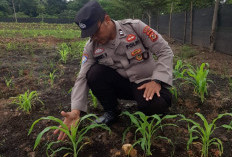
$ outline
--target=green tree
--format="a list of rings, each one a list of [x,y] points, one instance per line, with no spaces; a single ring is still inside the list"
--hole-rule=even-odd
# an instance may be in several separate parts
[[[56,15],[62,13],[64,9],[65,10],[67,8],[67,4],[66,0],[47,0],[46,9],[46,13],[50,15]]]
[[[232,4],[232,0],[226,0],[226,4]]]
[[[125,5],[119,0],[110,1],[112,0],[100,0],[99,2],[104,9],[108,15],[110,15],[111,18],[117,20],[121,19],[128,18],[129,14],[127,7],[125,7]]]
[[[4,17],[8,15],[10,11],[9,6],[9,4],[7,0],[1,0],[0,3],[0,17]]]
[[[47,0],[38,0],[37,11],[40,17],[42,17],[42,21],[43,21],[45,12],[46,11],[46,7],[45,7],[47,4]]]
[[[72,0],[74,1],[69,1],[67,5],[67,9],[69,10],[80,11],[78,10],[84,6],[84,4],[85,4],[91,0]]]

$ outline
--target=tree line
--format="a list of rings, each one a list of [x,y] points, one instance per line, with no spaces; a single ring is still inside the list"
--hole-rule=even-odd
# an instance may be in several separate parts
[[[191,5],[196,8],[203,8],[215,5],[215,0],[98,0],[99,2],[110,16],[115,20],[127,18],[138,18],[142,19],[146,17],[150,19],[151,15],[158,15],[163,14],[181,12],[190,10]],[[74,18],[78,10],[86,3],[91,0],[0,0],[0,18],[7,17],[12,17],[16,18],[23,17],[52,18]],[[232,4],[232,0],[221,0],[220,3],[223,4]]]

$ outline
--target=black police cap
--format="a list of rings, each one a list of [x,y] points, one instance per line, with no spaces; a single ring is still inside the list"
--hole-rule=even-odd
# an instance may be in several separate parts
[[[81,37],[83,38],[92,36],[98,29],[98,21],[102,21],[103,20],[106,13],[103,9],[98,2],[94,1],[90,1],[81,8],[78,12],[74,20],[76,24],[80,27],[81,31]]]

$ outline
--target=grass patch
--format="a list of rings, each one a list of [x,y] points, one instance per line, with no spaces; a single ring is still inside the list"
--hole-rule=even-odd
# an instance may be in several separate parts
[[[198,54],[199,52],[187,45],[183,45],[180,50],[180,51],[181,52],[176,55],[183,59],[191,58],[192,57]]]

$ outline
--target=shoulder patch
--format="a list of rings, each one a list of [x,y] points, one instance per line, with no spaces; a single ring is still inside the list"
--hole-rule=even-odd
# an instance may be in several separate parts
[[[152,42],[154,42],[158,39],[158,35],[148,26],[146,26],[145,28],[144,26],[143,33],[144,33],[149,37]]]
[[[88,54],[84,53],[82,57],[82,61],[81,61],[83,65],[86,61],[87,63],[88,58]]]

